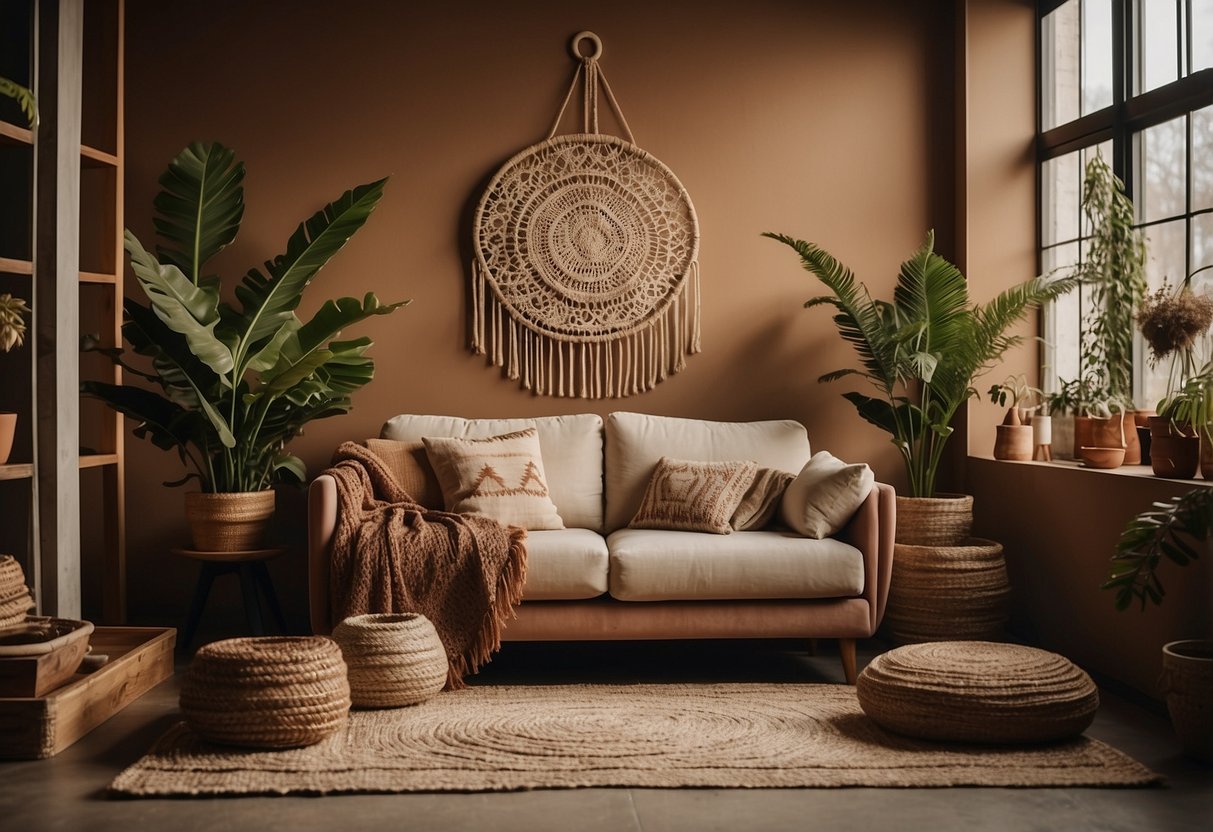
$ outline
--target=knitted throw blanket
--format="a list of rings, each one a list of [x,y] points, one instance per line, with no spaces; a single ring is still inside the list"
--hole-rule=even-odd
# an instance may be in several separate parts
[[[362,613],[420,612],[434,624],[449,659],[447,689],[464,688],[463,678],[487,662],[500,645],[501,632],[521,598],[526,572],[526,530],[515,527],[505,527],[487,517],[429,510],[413,501],[374,454],[355,442],[346,442],[337,449],[329,473],[337,483],[338,519],[332,545],[330,572],[330,600],[335,622]]]

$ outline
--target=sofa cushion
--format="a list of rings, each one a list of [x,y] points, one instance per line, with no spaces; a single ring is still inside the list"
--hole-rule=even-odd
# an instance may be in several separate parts
[[[512,432],[534,426],[537,430],[552,500],[566,527],[603,531],[603,445],[601,416],[590,414],[508,419],[465,419],[459,417],[405,414],[388,419],[381,431],[381,438],[403,441],[419,441],[424,437],[448,437],[481,438]]]
[[[441,485],[446,511],[464,514],[480,514],[493,518],[503,525],[519,526],[529,530],[563,529],[564,525],[551,499],[536,429],[529,427],[524,430],[483,438],[425,437],[424,442],[429,460]]]
[[[790,420],[733,423],[656,416],[626,412],[609,414],[606,421],[606,530],[611,531],[625,527],[637,511],[654,468],[662,456],[707,461],[753,460],[761,467],[774,468],[796,475],[811,456],[807,432],[801,424]]]
[[[864,587],[864,562],[860,550],[834,539],[812,540],[788,532],[770,531],[737,532],[726,536],[676,531],[625,529],[613,533],[606,539],[610,555],[609,592],[614,599],[629,601],[851,598],[860,594]]]
[[[873,473],[867,463],[847,464],[825,451],[819,451],[786,488],[781,501],[780,516],[787,526],[803,536],[819,539],[833,535],[842,529],[871,492],[875,482]]]
[[[527,532],[527,577],[523,595],[523,601],[564,600],[578,600],[596,597],[607,591],[609,558],[605,538],[589,529],[562,529]]]
[[[722,534],[732,533],[730,519],[756,474],[758,466],[750,461],[708,462],[678,460],[662,457],[654,471],[646,490],[639,509],[628,525],[632,528],[694,531]]]
[[[770,523],[778,510],[785,491],[788,485],[795,478],[789,473],[769,468],[760,468],[730,519],[730,525],[734,531],[749,531],[762,529]]]
[[[410,442],[371,438],[366,440],[366,447],[382,460],[397,482],[410,497],[427,508],[440,510],[444,509],[444,499],[437,477],[428,459],[424,443],[420,441]]]

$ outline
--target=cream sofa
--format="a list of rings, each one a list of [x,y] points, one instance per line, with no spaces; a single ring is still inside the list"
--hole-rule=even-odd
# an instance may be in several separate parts
[[[761,466],[798,473],[811,454],[806,428],[794,421],[726,423],[616,412],[604,419],[593,414],[517,419],[466,420],[458,417],[403,415],[392,418],[382,428],[381,437],[411,442],[426,436],[484,437],[536,426],[552,498],[567,528],[529,532],[527,581],[523,602],[503,635],[506,640],[528,641],[721,638],[838,638],[846,680],[855,681],[855,639],[873,636],[885,610],[892,563],[895,514],[894,489],[879,482],[837,539],[814,540],[779,530],[738,532],[728,535],[627,528],[660,456],[707,461],[754,460]],[[336,488],[332,478],[321,474],[311,485],[309,495],[309,569],[311,625],[316,633],[329,632],[329,548],[336,521]]]

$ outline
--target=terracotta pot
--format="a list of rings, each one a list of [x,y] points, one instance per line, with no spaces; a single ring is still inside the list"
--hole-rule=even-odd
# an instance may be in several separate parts
[[[1149,424],[1149,418],[1153,416],[1157,415],[1155,411],[1147,409],[1140,409],[1132,411],[1135,424],[1139,427],[1148,428]]]
[[[1081,447],[1097,445],[1094,436],[1093,417],[1081,416],[1074,416],[1074,423],[1072,456],[1076,459],[1081,459],[1079,452]]]
[[[1151,449],[1150,454],[1152,470],[1156,476],[1180,479],[1189,479],[1195,476],[1199,461],[1200,451],[1200,442],[1194,429],[1189,426],[1176,426],[1169,418],[1154,416],[1149,418],[1151,437]]]
[[[272,489],[258,492],[216,493],[189,492],[185,496],[185,513],[191,529],[195,549],[200,551],[219,552],[248,551],[261,547],[265,530],[274,512],[276,494]]]
[[[1100,469],[1114,469],[1119,467],[1124,463],[1125,449],[1118,447],[1097,447],[1085,446],[1080,449],[1080,453],[1086,467]]]
[[[1031,461],[1033,453],[1033,428],[1029,425],[1004,425],[996,425],[996,439],[993,453],[994,459],[1013,461]]]
[[[1123,465],[1137,465],[1142,464],[1142,451],[1136,429],[1136,411],[1129,411],[1122,415],[1123,421],[1122,425],[1125,451]]]
[[[1213,640],[1186,640],[1168,643],[1163,649],[1163,672],[1160,682],[1174,729],[1183,746],[1185,753],[1202,761],[1213,762]]]
[[[7,463],[13,444],[16,429],[18,414],[14,413],[0,413],[0,465]]]

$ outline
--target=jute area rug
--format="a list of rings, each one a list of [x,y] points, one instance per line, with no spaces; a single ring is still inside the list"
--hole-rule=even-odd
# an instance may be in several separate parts
[[[111,785],[112,793],[131,796],[285,794],[321,794],[349,792],[485,791],[585,787],[736,787],[1139,786],[1157,781],[1155,773],[1099,741],[1083,738],[1052,746],[1014,747],[943,745],[907,739],[885,732],[862,715],[853,688],[836,684],[764,684],[515,686],[473,687],[404,709],[352,712],[346,730],[315,746],[285,751],[243,751],[207,745],[180,723],[159,740],[149,754],[121,774]]]

